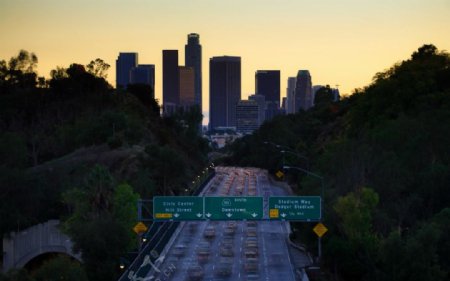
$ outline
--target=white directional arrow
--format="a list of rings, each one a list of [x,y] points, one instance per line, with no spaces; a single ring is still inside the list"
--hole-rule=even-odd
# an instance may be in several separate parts
[[[199,213],[195,214],[198,216],[196,217],[200,217],[199,218],[203,215]]]
[[[178,212],[177,214],[176,212],[174,215],[175,218],[178,218],[179,216]]]
[[[208,218],[212,216],[212,214],[208,213],[206,215]]]
[[[226,217],[231,217],[233,215],[230,213],[225,214],[228,216]]]
[[[281,215],[283,218],[287,216],[285,213],[282,213]]]
[[[257,215],[258,214],[254,213],[251,215],[255,218]]]

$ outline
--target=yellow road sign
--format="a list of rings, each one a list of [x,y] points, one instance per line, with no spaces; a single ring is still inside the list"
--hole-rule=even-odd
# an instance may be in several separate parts
[[[313,229],[313,230],[316,234],[318,237],[322,237],[328,230],[323,224],[319,222]]]
[[[269,212],[269,217],[272,218],[278,218],[279,216],[279,210],[277,209],[270,209]]]
[[[144,223],[140,222],[136,224],[133,229],[135,233],[136,232],[138,234],[146,232],[148,229],[146,225]]]
[[[278,178],[282,178],[284,175],[284,173],[283,172],[279,170],[280,171],[277,171],[276,175]]]

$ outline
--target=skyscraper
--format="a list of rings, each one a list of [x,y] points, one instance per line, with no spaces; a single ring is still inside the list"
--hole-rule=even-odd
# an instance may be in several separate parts
[[[266,106],[265,97],[262,95],[250,95],[248,99],[253,101],[257,102],[258,106],[258,126],[262,125],[263,124],[265,120],[265,116]]]
[[[145,84],[151,86],[154,92],[155,78],[155,66],[152,64],[139,64],[137,67],[131,68],[130,73],[130,84]]]
[[[258,95],[264,95],[266,102],[276,102],[279,106],[280,102],[280,70],[258,70],[255,74],[255,93]]]
[[[180,96],[180,106],[187,110],[192,106],[195,104],[195,80],[194,69],[191,67],[183,66],[179,66],[179,74]]]
[[[259,107],[257,102],[253,100],[241,100],[237,102],[236,111],[236,131],[240,133],[246,134],[250,134],[259,127]]]
[[[287,114],[293,114],[296,112],[295,107],[295,93],[296,81],[296,77],[290,77],[288,78],[287,87],[287,94],[286,92],[287,100]]]
[[[309,110],[312,106],[312,83],[310,74],[308,70],[299,70],[297,76],[296,82],[295,99],[295,103],[294,105],[295,109],[295,113],[302,109],[303,110]]]
[[[217,127],[236,127],[236,106],[241,97],[241,57],[221,56],[223,57],[214,57],[210,59],[210,131]]]
[[[179,91],[179,80],[178,57],[178,50],[163,50],[163,109],[164,115],[169,115],[175,112],[176,109],[180,102]]]
[[[130,70],[138,65],[138,54],[134,52],[121,52],[118,57],[116,61],[116,88],[126,88],[130,82]]]
[[[266,120],[271,120],[274,116],[279,114],[280,102],[280,70],[258,70],[255,74],[255,89],[256,95],[262,95],[265,97],[266,105]]]
[[[199,34],[193,33],[188,35],[188,44],[185,45],[185,65],[194,69],[195,81],[195,102],[199,107],[201,113],[202,105],[202,58],[201,60],[202,54],[202,48],[199,42]]]

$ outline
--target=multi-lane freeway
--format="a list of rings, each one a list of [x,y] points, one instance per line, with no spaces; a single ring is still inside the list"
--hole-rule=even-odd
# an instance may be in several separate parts
[[[157,263],[147,275],[147,280],[172,280],[176,281],[199,280],[296,280],[294,266],[290,259],[288,240],[288,224],[284,222],[262,220],[264,221],[194,221],[181,223],[172,240],[166,247],[163,253],[157,253],[162,256],[161,263]],[[216,174],[204,191],[204,196],[262,196],[264,200],[264,219],[268,213],[268,197],[272,195],[288,195],[286,190],[270,184],[266,171],[252,168],[217,167]]]

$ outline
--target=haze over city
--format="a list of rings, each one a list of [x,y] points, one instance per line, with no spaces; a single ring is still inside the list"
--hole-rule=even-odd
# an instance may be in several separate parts
[[[124,51],[139,52],[139,62],[155,64],[156,70],[155,98],[162,100],[162,49],[178,49],[180,53],[180,64],[183,64],[185,36],[192,32],[200,34],[200,42],[203,47],[203,96],[204,112],[208,110],[209,102],[208,59],[214,56],[229,55],[242,56],[242,99],[255,92],[254,74],[257,69],[281,69],[281,95],[285,96],[287,77],[296,75],[298,69],[310,69],[313,84],[338,85],[342,95],[352,94],[353,89],[366,86],[376,72],[387,68],[400,58],[406,58],[418,45],[432,43],[442,49],[450,49],[450,2],[446,0],[357,1],[353,0],[334,1],[330,0],[314,1],[292,0],[270,1],[265,0],[227,1],[206,1],[202,0],[184,1],[175,0],[89,1],[83,0],[51,1],[0,0],[0,33],[2,38],[0,57],[9,58],[22,49],[35,52],[39,59],[38,69],[39,75],[48,77],[50,70],[58,66],[66,67],[74,62],[84,64],[97,57],[101,58],[111,65],[108,77],[110,83],[115,86],[115,61],[119,52]]]

